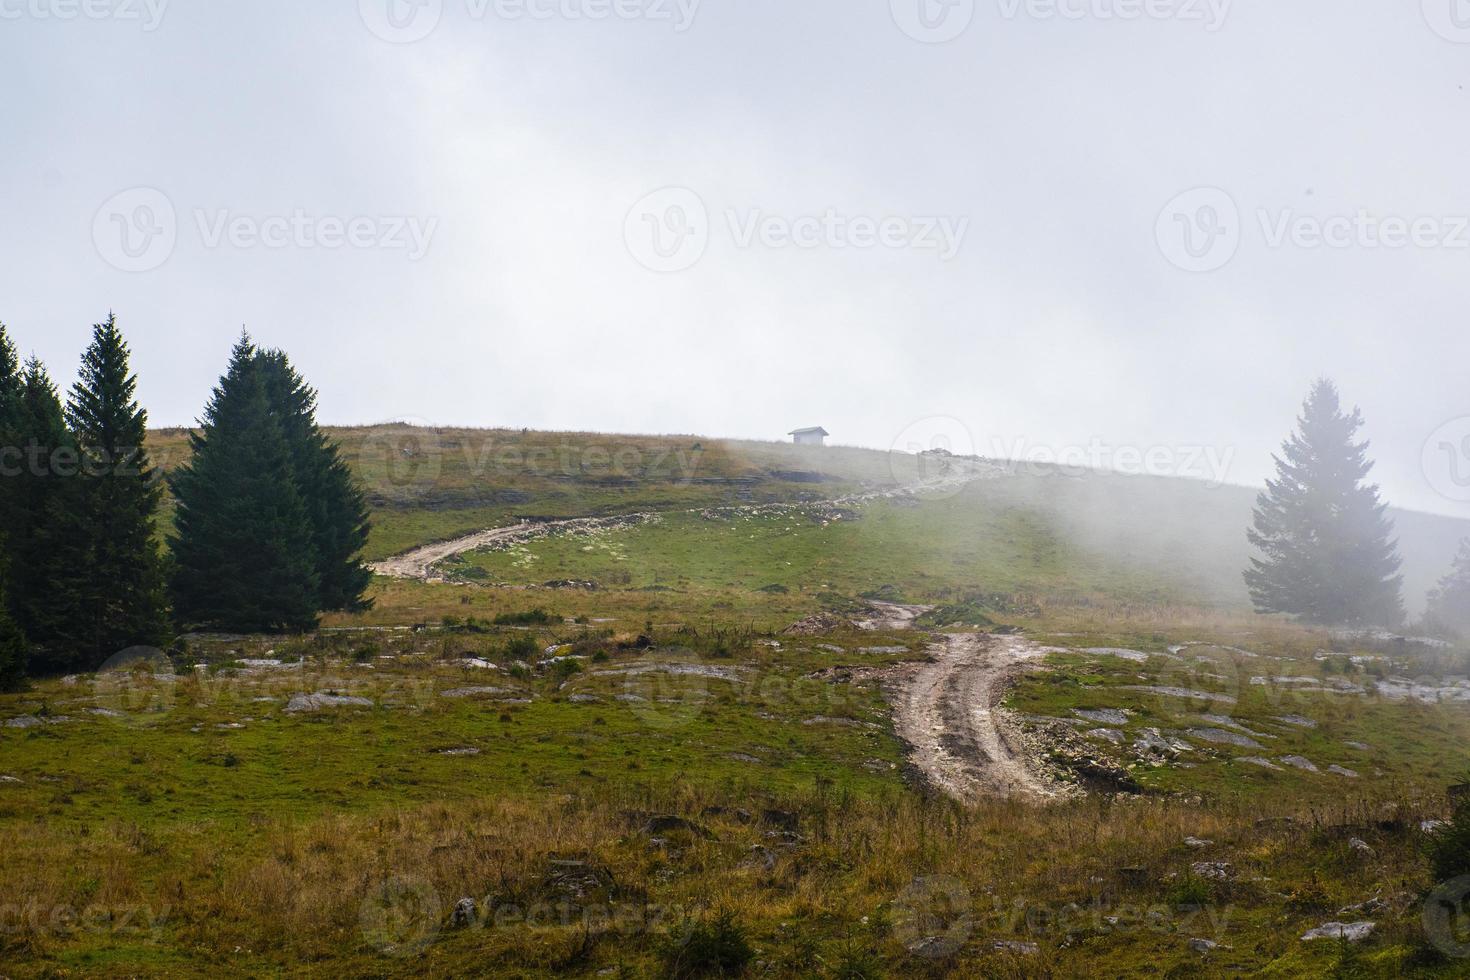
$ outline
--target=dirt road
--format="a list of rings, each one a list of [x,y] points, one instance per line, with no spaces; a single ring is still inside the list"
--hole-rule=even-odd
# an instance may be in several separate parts
[[[1015,726],[999,706],[1011,684],[1029,663],[1044,655],[1038,646],[1020,637],[963,633],[942,635],[931,651],[934,661],[921,665],[892,691],[896,733],[911,747],[911,761],[934,787],[963,801],[982,796],[1021,797],[1039,800],[1057,798],[1062,792],[1038,773],[1025,756]]]
[[[934,788],[964,801],[984,796],[1044,800],[1060,797],[1063,791],[1039,773],[1026,757],[1014,724],[999,706],[1011,684],[1032,663],[1045,656],[1045,649],[1021,637],[968,632],[936,635],[930,662],[906,665],[889,675],[886,686],[893,711],[896,733],[909,745],[910,761]],[[875,603],[873,616],[856,624],[867,630],[901,630],[911,628],[928,607]]]
[[[898,735],[909,745],[911,761],[934,788],[963,800],[986,796],[1052,799],[1064,793],[1028,762],[1013,724],[999,706],[1012,682],[1045,653],[1044,649],[1020,637],[967,632],[937,635],[928,663],[904,665],[885,678]],[[524,522],[422,547],[376,565],[373,570],[384,576],[431,581],[439,579],[434,567],[451,557],[483,549],[503,547],[559,533],[578,534],[657,521],[659,514],[643,513],[605,518],[582,518],[536,523]],[[995,470],[981,463],[951,470],[941,482],[860,494],[813,504],[774,504],[719,509],[730,512],[791,512],[950,489],[957,484],[994,475]],[[869,615],[855,624],[870,632],[910,630],[929,607],[873,602]]]
[[[648,513],[606,518],[582,518],[545,522],[527,522],[486,530],[452,540],[424,546],[371,566],[374,572],[385,577],[434,581],[441,578],[434,573],[435,566],[452,557],[484,549],[503,547],[558,533],[587,533],[602,529],[631,526],[656,520],[658,515]]]
[[[660,518],[658,513],[638,513],[626,515],[594,518],[589,517],[541,522],[525,522],[481,531],[454,539],[423,546],[371,566],[376,574],[392,578],[443,581],[434,568],[440,563],[459,555],[487,549],[496,549],[559,533],[578,534],[651,522]],[[914,485],[866,492],[810,503],[785,503],[694,509],[672,513],[795,513],[907,496],[951,492],[972,481],[993,477],[1003,472],[999,466],[968,459],[954,459],[939,477]]]

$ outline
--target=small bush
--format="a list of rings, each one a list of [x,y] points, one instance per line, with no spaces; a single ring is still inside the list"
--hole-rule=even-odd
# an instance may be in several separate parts
[[[504,648],[504,658],[513,661],[528,661],[537,657],[542,650],[534,638],[525,635],[512,638]]]
[[[1214,897],[1212,885],[1207,879],[1191,874],[1187,874],[1178,880],[1168,892],[1167,897],[1169,904],[1178,907],[1200,907],[1208,905]]]
[[[1453,800],[1453,814],[1448,824],[1438,829],[1429,839],[1428,849],[1435,882],[1446,882],[1470,874],[1470,789],[1463,789]],[[1470,785],[1470,774],[1464,782]]]
[[[549,612],[541,607],[525,612],[499,614],[494,621],[495,626],[521,626],[548,625],[559,620]]]
[[[553,678],[558,681],[564,681],[572,676],[582,672],[583,668],[577,660],[564,659],[556,662],[551,668],[550,673]]]
[[[741,975],[755,955],[744,931],[736,922],[732,913],[722,911],[712,920],[687,923],[685,927],[667,936],[660,951],[666,975],[671,980],[692,980],[705,977],[729,977]]]

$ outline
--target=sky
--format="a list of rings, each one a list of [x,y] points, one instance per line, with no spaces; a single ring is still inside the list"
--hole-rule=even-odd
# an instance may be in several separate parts
[[[187,425],[198,416],[242,326],[262,344],[284,348],[321,393],[321,420],[779,438],[797,426],[823,425],[843,445],[931,447],[1259,484],[1314,378],[1329,375],[1364,413],[1385,497],[1401,506],[1470,518],[1470,124],[1470,1],[1348,0],[696,0],[0,0],[0,206],[0,320],[67,385],[92,324],[115,311],[130,343],[153,425]]]

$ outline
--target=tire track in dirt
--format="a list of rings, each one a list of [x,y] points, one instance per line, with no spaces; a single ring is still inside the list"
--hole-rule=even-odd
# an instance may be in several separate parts
[[[908,746],[910,762],[933,788],[964,802],[983,797],[1019,798],[1037,801],[1058,799],[1068,792],[1041,773],[1027,756],[1016,723],[1000,705],[1015,680],[1046,654],[1046,649],[1020,636],[962,632],[935,635],[928,662],[904,665],[889,674],[885,686],[892,708],[896,735]],[[856,625],[869,630],[909,630],[928,607],[874,603],[875,616]]]

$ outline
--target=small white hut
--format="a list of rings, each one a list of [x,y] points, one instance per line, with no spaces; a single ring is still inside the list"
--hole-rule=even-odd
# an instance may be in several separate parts
[[[813,427],[794,430],[788,434],[792,436],[796,445],[806,445],[825,446],[825,439],[831,434],[821,427]]]

